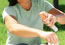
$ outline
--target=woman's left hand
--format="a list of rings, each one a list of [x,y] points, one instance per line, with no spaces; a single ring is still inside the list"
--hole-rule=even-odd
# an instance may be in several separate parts
[[[56,22],[56,17],[51,14],[45,12],[42,14],[47,16],[48,17],[44,20],[42,20],[44,24],[45,24],[50,27],[52,27]]]

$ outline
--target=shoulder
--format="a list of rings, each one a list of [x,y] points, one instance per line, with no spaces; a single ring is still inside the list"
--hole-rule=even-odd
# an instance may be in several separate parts
[[[6,6],[3,11],[3,13],[10,13],[8,14],[12,13],[16,13],[16,6]]]
[[[3,9],[6,11],[16,11],[14,12],[18,11],[20,6],[19,5],[19,4],[14,5],[16,6],[7,6]]]
[[[4,17],[8,15],[11,15],[16,16],[16,11],[14,7],[15,6],[6,6],[3,11],[2,16]]]
[[[16,8],[13,6],[6,6],[4,9],[5,11],[14,10]]]

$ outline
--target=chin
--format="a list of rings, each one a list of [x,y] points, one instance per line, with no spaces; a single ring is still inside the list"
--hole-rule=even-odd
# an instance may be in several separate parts
[[[32,8],[25,8],[26,11],[28,11]]]

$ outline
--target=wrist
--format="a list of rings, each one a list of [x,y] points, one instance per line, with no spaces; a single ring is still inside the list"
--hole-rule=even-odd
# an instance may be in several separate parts
[[[38,29],[34,29],[35,28],[32,29],[33,31],[34,32],[38,35],[39,38],[42,32],[43,34],[43,31]]]
[[[59,19],[59,15],[55,15],[56,19],[56,22],[58,22],[60,18]]]
[[[46,32],[42,31],[39,31],[37,32],[40,38],[42,38],[42,35],[44,39],[44,37]]]
[[[55,15],[56,19],[57,22],[61,22],[60,21],[65,15],[64,13],[60,14]]]

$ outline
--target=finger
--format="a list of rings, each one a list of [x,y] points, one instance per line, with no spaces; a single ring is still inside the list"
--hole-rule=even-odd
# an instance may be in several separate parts
[[[56,43],[56,34],[55,33],[51,33],[50,37],[49,35],[51,41],[49,42],[52,43]]]
[[[50,28],[52,19],[53,16],[51,14],[48,18],[48,23],[50,23],[46,25],[49,26]]]
[[[48,16],[43,22],[48,26],[50,26],[50,24],[49,24],[52,17],[51,13],[50,15],[49,13]]]
[[[47,36],[46,41],[50,42],[51,41],[49,36]]]
[[[51,19],[50,24],[50,29],[54,24],[54,19]]]
[[[54,43],[54,38],[52,33],[50,36],[50,43]]]
[[[55,34],[54,39],[56,44],[58,42],[58,38]]]
[[[48,20],[47,26],[50,27],[51,27],[52,21],[50,21]]]
[[[43,21],[45,21],[47,26],[51,25],[49,23],[51,22],[49,20],[51,19],[47,18],[47,19]]]
[[[56,22],[56,17],[52,18],[54,19],[54,25]]]
[[[53,15],[50,20],[50,21],[49,25],[50,23],[49,27],[51,28],[56,22],[56,19]]]
[[[52,35],[48,35],[47,37],[47,41],[51,43],[52,43]]]
[[[53,37],[52,42],[52,43],[56,43],[56,37],[55,36],[57,35],[53,34],[52,35],[52,39]]]
[[[54,37],[54,43],[56,43],[57,42],[56,37],[55,35]]]
[[[51,26],[49,27],[51,27],[56,23],[56,19],[54,17],[53,20],[51,22]]]
[[[52,34],[53,42],[56,43],[58,42],[58,38],[56,34],[54,34],[56,33]]]
[[[42,20],[45,25],[47,23],[43,20]]]
[[[43,23],[47,25],[48,23],[48,19],[46,19],[42,22],[45,22]]]

